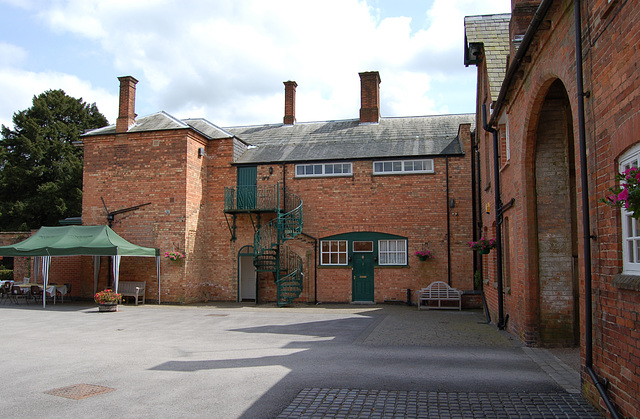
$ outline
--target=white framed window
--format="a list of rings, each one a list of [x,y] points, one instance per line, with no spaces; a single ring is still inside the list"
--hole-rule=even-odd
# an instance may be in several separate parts
[[[508,118],[507,116],[506,127],[505,145],[506,151],[505,149],[506,157],[506,161],[510,161],[510,138],[509,123]]]
[[[321,243],[321,265],[348,265],[348,240],[323,240]]]
[[[295,169],[296,177],[320,177],[324,176],[329,177],[350,176],[353,174],[352,163],[331,163],[309,164],[296,164]]]
[[[632,213],[627,211],[624,207],[621,208],[622,232],[623,268],[623,273],[629,274],[640,275],[640,224],[637,219],[632,217]],[[630,168],[635,167],[640,167],[640,145],[636,145],[619,159],[619,170],[621,173]]]
[[[392,174],[397,174],[434,173],[434,164],[433,159],[421,159],[417,160],[405,160],[383,161],[377,161],[373,162],[373,174],[377,175]]]
[[[407,241],[402,239],[398,240],[378,240],[379,265],[407,265]]]

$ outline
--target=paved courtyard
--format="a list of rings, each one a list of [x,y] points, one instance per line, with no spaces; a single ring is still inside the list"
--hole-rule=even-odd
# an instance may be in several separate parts
[[[6,418],[154,417],[261,418],[332,417],[336,418],[465,417],[601,417],[579,396],[579,375],[547,350],[525,348],[507,334],[486,323],[480,311],[421,311],[402,305],[327,305],[284,308],[235,304],[214,304],[203,306],[122,305],[117,313],[98,313],[96,306],[78,303],[50,305],[46,309],[36,306],[0,304],[0,365],[5,382],[0,410]]]

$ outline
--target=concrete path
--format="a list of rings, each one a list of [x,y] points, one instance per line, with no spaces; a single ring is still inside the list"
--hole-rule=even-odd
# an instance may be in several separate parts
[[[414,307],[394,305],[355,306],[351,305],[302,306],[289,308],[233,304],[215,304],[204,306],[121,306],[117,313],[99,313],[95,305],[68,304],[47,306],[0,304],[0,370],[4,379],[0,410],[4,418],[169,417],[227,418],[366,417],[601,417],[579,395],[579,375],[546,350],[525,348],[507,334],[486,323],[480,311],[419,311]]]

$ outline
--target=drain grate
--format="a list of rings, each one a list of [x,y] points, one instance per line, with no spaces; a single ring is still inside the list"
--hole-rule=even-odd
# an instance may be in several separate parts
[[[75,385],[53,389],[43,393],[76,400],[78,400],[113,391],[117,389],[107,387],[88,384],[77,384]]]

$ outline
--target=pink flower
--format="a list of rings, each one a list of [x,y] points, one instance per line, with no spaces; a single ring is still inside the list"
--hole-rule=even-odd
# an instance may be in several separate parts
[[[625,187],[617,196],[617,201],[624,201],[626,202],[628,200],[629,196],[628,190]],[[627,205],[629,204],[627,203],[626,203]]]

